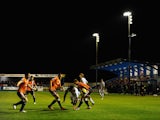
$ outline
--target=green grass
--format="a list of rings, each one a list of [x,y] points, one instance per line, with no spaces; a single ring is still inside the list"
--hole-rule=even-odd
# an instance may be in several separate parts
[[[93,93],[92,96],[95,102],[95,105],[91,107],[93,108],[91,109],[86,109],[86,105],[82,103],[81,109],[77,111],[72,110],[72,106],[70,103],[69,92],[68,94],[65,103],[62,103],[63,106],[69,110],[61,111],[57,103],[54,106],[55,110],[52,111],[47,108],[48,104],[50,104],[53,99],[53,98],[49,92],[36,92],[36,96],[37,104],[34,105],[33,102],[31,95],[27,95],[29,100],[24,109],[28,112],[26,113],[20,113],[19,110],[20,106],[17,106],[17,110],[13,110],[12,105],[12,104],[17,102],[20,100],[17,95],[15,91],[0,91],[0,120],[160,120],[160,96],[154,97],[156,96],[141,96],[127,95],[113,94],[109,94],[105,96],[104,100],[101,100],[101,99],[98,93]],[[61,100],[64,93],[60,92],[61,98]]]

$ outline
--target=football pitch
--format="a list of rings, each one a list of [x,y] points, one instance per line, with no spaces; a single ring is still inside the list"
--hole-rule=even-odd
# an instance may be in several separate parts
[[[0,91],[0,120],[160,120],[160,96],[154,96],[150,95],[144,96],[140,96],[116,94],[110,94],[105,95],[104,99],[102,101],[99,94],[95,92],[91,94],[95,102],[95,106],[93,104],[91,109],[86,109],[87,107],[85,103],[83,103],[80,109],[80,110],[75,111],[72,106],[70,102],[70,93],[67,94],[66,101],[61,105],[65,108],[67,108],[67,110],[60,110],[60,109],[57,103],[54,104],[54,110],[49,110],[47,106],[52,102],[53,98],[50,93],[46,91],[44,92],[39,92],[41,91],[36,92],[36,103],[38,104],[33,104],[33,100],[31,95],[29,93],[28,97],[28,101],[29,100],[25,107],[26,113],[23,113],[19,112],[20,106],[19,107],[18,105],[16,110],[14,110],[12,104],[17,102],[20,100],[17,95],[15,91]],[[64,92],[63,92],[58,91],[61,97],[61,101],[63,100],[63,96]]]

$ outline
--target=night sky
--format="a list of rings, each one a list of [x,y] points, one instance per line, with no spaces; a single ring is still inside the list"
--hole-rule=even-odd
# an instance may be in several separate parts
[[[131,59],[134,60],[145,61],[158,63],[160,62],[159,51],[159,44],[160,36],[159,29],[160,25],[159,10],[158,2],[143,0],[123,0],[99,2],[99,0],[96,2],[81,2],[41,3],[37,3],[17,5],[12,5],[12,3],[3,4],[1,19],[1,44],[0,48],[1,54],[0,73],[23,73],[27,72],[36,73],[46,73],[53,74],[61,72],[71,75],[77,75],[81,72],[84,72],[88,78],[95,75],[95,71],[89,69],[91,65],[95,65],[96,59],[96,39],[91,35],[95,32],[98,32],[100,36],[100,41],[98,45],[98,62],[100,63],[119,58],[128,58],[128,30],[127,17],[123,17],[123,12],[130,10],[132,13],[133,19],[133,23],[131,26],[131,32],[138,35],[131,40]],[[109,73],[108,76],[112,76]]]

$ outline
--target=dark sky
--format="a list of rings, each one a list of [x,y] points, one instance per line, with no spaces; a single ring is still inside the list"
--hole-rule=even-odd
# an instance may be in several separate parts
[[[1,19],[1,44],[0,48],[1,54],[0,73],[22,73],[26,72],[37,73],[54,73],[63,72],[69,74],[77,74],[80,72],[88,73],[90,66],[95,64],[96,56],[96,43],[95,38],[91,36],[94,32],[98,32],[100,36],[100,40],[98,48],[98,61],[99,63],[119,58],[128,58],[128,40],[127,17],[123,17],[123,12],[130,10],[132,13],[133,19],[133,23],[131,26],[131,32],[136,33],[136,37],[132,38],[131,47],[131,59],[136,60],[154,62],[160,62],[159,51],[159,31],[160,23],[158,2],[143,0],[115,0],[102,2],[96,1],[98,2],[79,2],[41,3],[13,4],[11,3],[3,4]]]

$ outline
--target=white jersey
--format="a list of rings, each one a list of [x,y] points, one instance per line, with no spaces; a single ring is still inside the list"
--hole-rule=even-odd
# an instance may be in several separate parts
[[[80,92],[77,87],[74,87],[72,90],[71,94],[70,95],[70,99],[71,97],[72,104],[76,104],[78,101],[80,96]],[[74,90],[73,91],[73,89],[74,89]]]
[[[105,87],[105,82],[104,81],[100,83],[100,89],[104,89]]]
[[[88,84],[88,80],[87,82],[86,78],[82,77],[84,78],[81,78],[81,81],[86,84]]]
[[[75,87],[73,88],[75,92],[71,94],[73,95],[71,96],[75,96],[77,99],[80,95],[80,92],[77,87]]]

